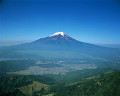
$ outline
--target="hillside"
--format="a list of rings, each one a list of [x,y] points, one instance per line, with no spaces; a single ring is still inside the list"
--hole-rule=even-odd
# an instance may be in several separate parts
[[[101,72],[96,73],[96,75],[93,74],[94,72],[90,75],[86,77],[80,79],[75,79],[78,81],[74,81],[74,80],[68,83],[64,84],[64,83],[64,79],[60,79],[63,81],[61,83],[57,82],[56,83],[57,78],[40,76],[36,75],[16,76],[4,77],[0,78],[0,96],[37,96],[119,96],[120,92],[120,83],[119,85],[120,77],[120,72],[112,71],[113,70],[106,71],[98,70]],[[74,74],[72,76],[71,74],[71,81],[73,77],[74,79]],[[68,77],[65,81],[70,79]],[[63,78],[62,76],[61,78]],[[78,75],[77,76],[78,78]]]
[[[53,88],[52,91],[55,92],[54,96],[119,96],[120,94],[120,86],[119,82],[120,80],[120,72],[118,73],[114,73],[107,75],[104,74],[103,76],[103,74],[91,77],[88,78],[78,82],[75,84],[65,86],[61,86]]]

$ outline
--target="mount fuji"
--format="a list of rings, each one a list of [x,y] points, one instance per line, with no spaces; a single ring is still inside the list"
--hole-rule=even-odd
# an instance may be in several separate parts
[[[119,60],[120,58],[120,49],[114,48],[103,47],[87,43],[76,40],[73,38],[67,35],[63,32],[56,32],[56,33],[47,37],[43,38],[41,38],[33,42],[19,45],[7,47],[5,47],[1,50],[8,50],[12,52],[16,52],[20,54],[33,54],[46,57],[61,58],[78,58],[89,57],[102,58],[112,60]]]
[[[47,37],[43,38],[41,38],[33,42],[27,44],[23,44],[23,46],[27,46],[26,45],[33,47],[33,45],[35,49],[38,49],[39,47],[39,50],[46,50],[48,51],[53,50],[51,51],[59,50],[57,51],[66,50],[71,50],[75,49],[76,51],[76,47],[84,43],[81,43],[83,42],[78,41],[67,35],[63,32],[56,32],[56,33]]]

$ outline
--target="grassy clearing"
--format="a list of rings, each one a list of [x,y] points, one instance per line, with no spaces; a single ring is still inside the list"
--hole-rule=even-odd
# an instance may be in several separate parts
[[[34,81],[32,82],[34,83],[27,86],[20,87],[19,90],[23,93],[27,95],[30,95],[34,92],[41,90],[43,88],[45,89],[43,90],[48,90],[49,86],[45,84]]]

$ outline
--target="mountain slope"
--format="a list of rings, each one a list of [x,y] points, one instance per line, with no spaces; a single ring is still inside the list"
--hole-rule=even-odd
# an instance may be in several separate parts
[[[119,85],[120,77],[120,72],[118,73],[112,73],[108,75],[106,74],[101,74],[91,77],[90,77],[87,79],[82,80],[75,84],[70,85],[66,86],[62,86],[62,85],[58,87],[53,88],[51,91],[55,92],[55,95],[53,96],[119,96],[120,94],[120,83]]]
[[[91,57],[95,57],[102,58],[112,60],[118,60],[120,59],[119,55],[120,57],[120,49],[114,48],[103,47],[87,43],[76,40],[62,32],[58,32],[45,38],[42,38],[30,43],[23,44],[15,46],[7,47],[3,47],[3,51],[4,49],[6,53],[6,50],[10,50],[8,51],[13,52],[20,54],[33,54],[41,56],[52,57],[50,56],[63,58],[61,57],[65,58],[69,58],[70,55],[70,58],[87,57],[87,58],[93,56]]]

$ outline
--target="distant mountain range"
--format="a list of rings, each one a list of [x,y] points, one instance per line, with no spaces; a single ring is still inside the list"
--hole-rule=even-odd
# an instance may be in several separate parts
[[[7,47],[2,47],[1,51],[2,50],[8,50],[12,52],[15,52],[21,54],[33,54],[47,57],[60,58],[84,58],[82,57],[91,58],[99,58],[113,60],[119,60],[120,58],[120,49],[114,48],[102,47],[100,46],[87,43],[76,40],[73,38],[67,35],[63,32],[56,32],[56,33],[47,37],[39,39],[33,42],[24,44],[18,45]]]

